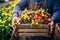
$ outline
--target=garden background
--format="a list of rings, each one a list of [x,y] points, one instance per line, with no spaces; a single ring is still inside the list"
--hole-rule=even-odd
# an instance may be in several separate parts
[[[0,40],[9,40],[10,36],[11,38],[12,30],[12,22],[11,24],[12,16],[12,11],[14,7],[20,0],[12,0],[14,1],[10,1],[2,4],[2,6],[0,3]],[[1,0],[0,1],[1,3]]]

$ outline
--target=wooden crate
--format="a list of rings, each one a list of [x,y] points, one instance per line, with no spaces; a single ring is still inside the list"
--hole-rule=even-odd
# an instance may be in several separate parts
[[[47,24],[40,24],[35,27],[34,27],[30,24],[18,24],[20,25],[16,25],[18,30],[17,29],[17,33],[14,35],[21,36],[41,36],[48,37],[50,33],[50,26]]]
[[[60,40],[60,23],[57,23],[55,29],[55,34],[57,38],[57,40]]]

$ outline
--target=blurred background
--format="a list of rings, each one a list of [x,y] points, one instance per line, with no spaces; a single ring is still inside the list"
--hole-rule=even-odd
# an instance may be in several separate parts
[[[11,38],[12,28],[11,22],[12,16],[12,11],[14,7],[20,0],[0,0],[0,40],[9,40],[10,36]]]

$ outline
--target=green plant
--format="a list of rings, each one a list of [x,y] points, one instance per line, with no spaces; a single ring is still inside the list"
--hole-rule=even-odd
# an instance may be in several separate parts
[[[14,6],[11,5],[13,4],[7,3],[6,4],[0,7],[0,40],[9,40],[11,36],[12,30],[12,25],[11,27],[12,23],[11,25],[12,15],[12,10]]]

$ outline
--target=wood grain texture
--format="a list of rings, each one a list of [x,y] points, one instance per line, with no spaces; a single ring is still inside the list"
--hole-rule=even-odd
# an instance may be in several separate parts
[[[18,29],[18,32],[21,33],[21,32],[24,33],[48,33],[49,30],[47,29]]]
[[[49,29],[49,25],[47,24],[40,24],[34,27],[33,28],[32,24],[18,24],[20,25],[16,25],[18,29],[43,29],[41,28],[45,29]]]
[[[18,32],[17,36],[43,36],[48,37],[49,33],[49,29],[51,27],[47,24],[41,24],[37,25],[34,27],[33,28],[32,24],[19,24],[17,25],[16,25],[18,29],[17,32]]]
[[[43,36],[47,37],[49,35],[45,33],[19,33],[18,36]]]
[[[55,29],[55,35],[57,36],[58,40],[60,40],[60,25],[59,27],[60,23],[57,23]],[[59,25],[58,26],[58,24],[59,24]]]

